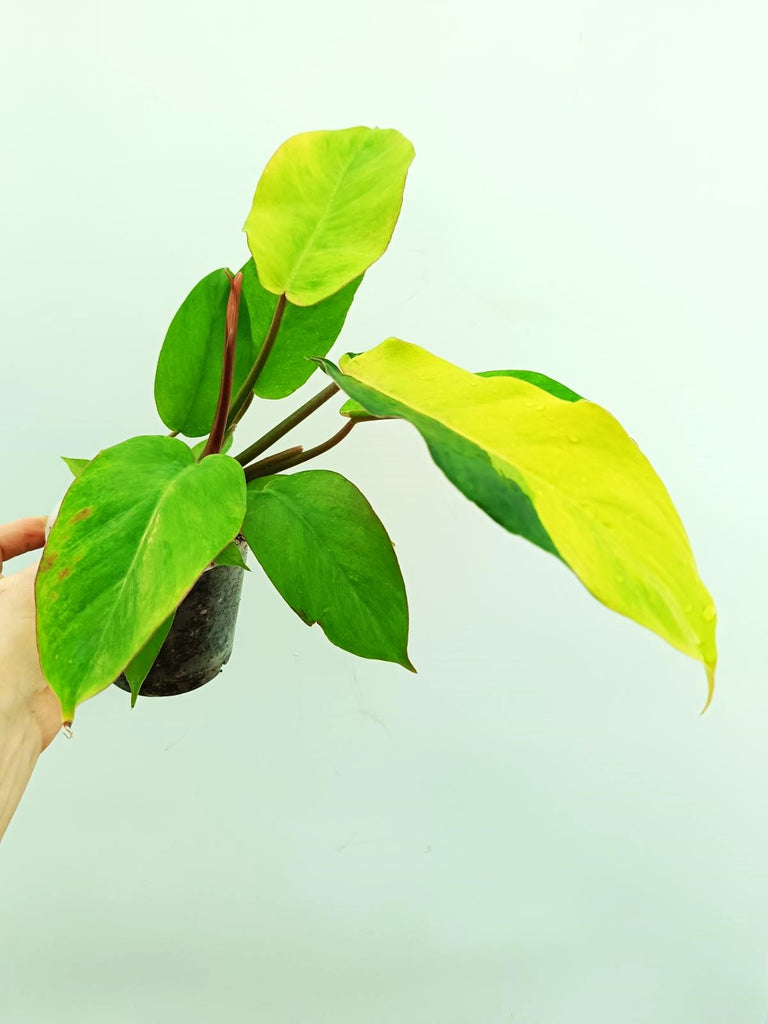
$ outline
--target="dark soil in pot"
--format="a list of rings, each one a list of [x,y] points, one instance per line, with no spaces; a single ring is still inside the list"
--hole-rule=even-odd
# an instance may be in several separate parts
[[[173,624],[154,664],[140,690],[140,696],[169,696],[182,694],[198,688],[216,677],[229,659],[232,652],[236,622],[243,584],[244,570],[238,567],[214,565],[204,572],[178,608]],[[114,683],[122,689],[130,692],[130,685],[122,674]],[[236,541],[245,560],[248,545],[240,535]]]

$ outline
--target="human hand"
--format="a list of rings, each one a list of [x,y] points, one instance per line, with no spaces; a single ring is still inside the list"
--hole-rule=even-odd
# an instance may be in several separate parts
[[[7,578],[2,575],[3,563],[22,553],[40,548],[44,545],[45,516],[18,520],[0,527],[0,837],[19,801],[39,755],[50,743],[61,727],[61,708],[58,699],[46,682],[40,667],[36,640],[34,586],[36,564]]]

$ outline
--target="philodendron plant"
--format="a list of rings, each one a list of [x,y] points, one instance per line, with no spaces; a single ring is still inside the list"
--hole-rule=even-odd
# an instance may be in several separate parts
[[[61,701],[64,721],[71,724],[76,706],[126,674],[134,700],[172,625],[176,610],[210,564],[243,565],[236,539],[242,536],[279,593],[306,624],[319,623],[330,642],[358,656],[394,662],[409,669],[407,595],[392,543],[366,498],[347,478],[327,469],[294,470],[340,443],[358,424],[400,419],[410,422],[425,440],[430,456],[451,483],[506,530],[524,537],[564,563],[601,603],[643,625],[705,666],[710,700],[716,659],[714,605],[697,572],[685,530],[665,487],[634,441],[609,413],[541,372],[497,368],[478,373],[460,368],[410,342],[391,337],[367,351],[331,362],[326,356],[339,334],[365,271],[385,253],[398,217],[413,147],[397,130],[358,128],[297,134],[280,147],[264,169],[244,228],[252,258],[239,270],[215,269],[194,287],[173,318],[160,352],[155,381],[156,409],[171,434],[133,437],[86,460],[66,459],[75,475],[46,543],[36,582],[38,644],[43,672]],[[284,399],[315,375],[326,375],[325,387],[261,437],[230,449],[253,400]],[[285,435],[333,398],[342,398],[343,426],[324,444],[273,451]]]

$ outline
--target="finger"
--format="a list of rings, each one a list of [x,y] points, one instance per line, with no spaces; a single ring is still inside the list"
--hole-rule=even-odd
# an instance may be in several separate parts
[[[0,526],[0,571],[4,561],[13,558],[23,553],[43,547],[45,542],[45,529],[47,518],[43,516],[20,519],[5,525]]]

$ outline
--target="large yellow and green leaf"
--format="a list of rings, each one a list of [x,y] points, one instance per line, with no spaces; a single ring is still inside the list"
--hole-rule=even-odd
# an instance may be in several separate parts
[[[657,633],[674,647],[704,663],[711,697],[716,659],[714,603],[699,576],[686,532],[666,489],[643,453],[612,415],[599,406],[540,376],[509,371],[486,376],[470,373],[414,345],[393,338],[360,355],[342,357],[339,367],[323,359],[320,365],[363,410],[376,417],[399,417],[412,423],[424,437],[433,460],[463,493],[503,526],[561,558],[600,602]]]
[[[277,295],[283,294],[296,306],[309,306],[328,298],[361,274],[386,251],[399,215],[407,172],[414,155],[413,145],[396,130],[359,127],[341,130],[308,132],[293,136],[278,148],[261,176],[244,230],[264,289]]]

